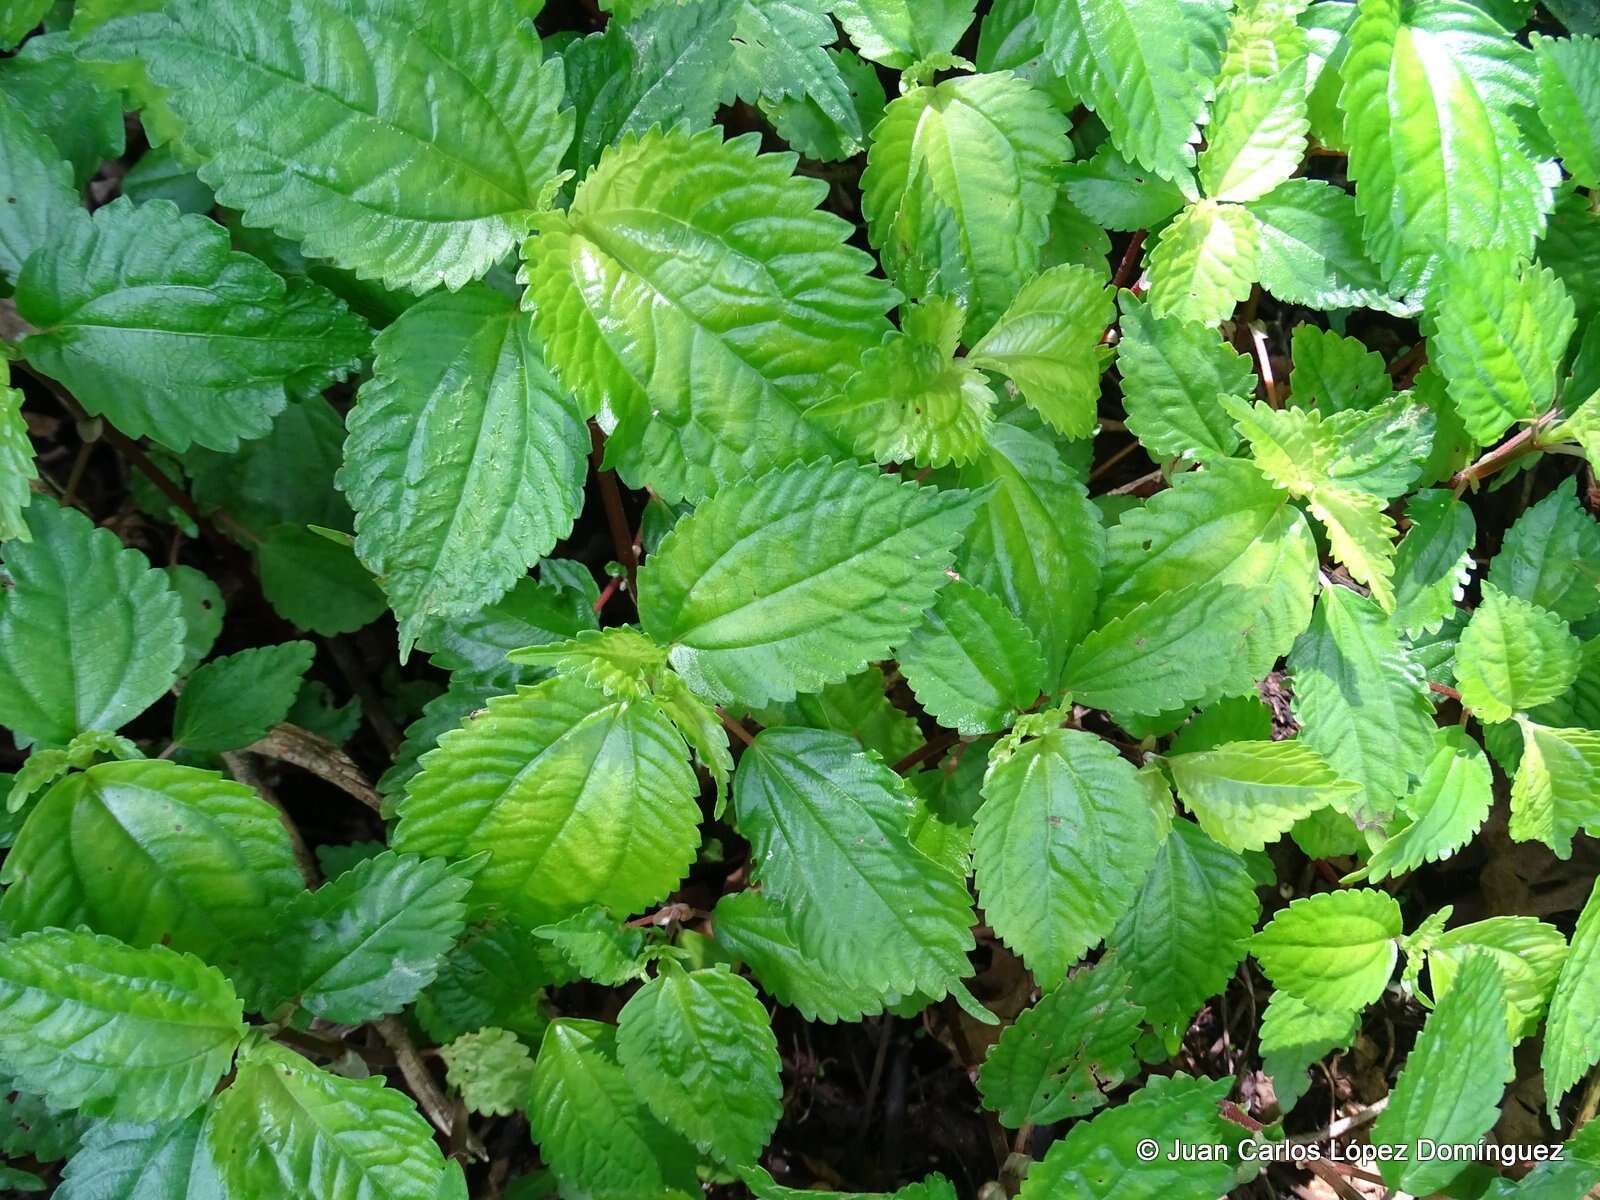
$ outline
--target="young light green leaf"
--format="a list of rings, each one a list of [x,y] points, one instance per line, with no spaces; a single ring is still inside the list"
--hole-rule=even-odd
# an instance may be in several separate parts
[[[1330,1051],[1349,1047],[1359,1028],[1360,1014],[1352,1011],[1325,1012],[1307,1005],[1286,991],[1278,990],[1271,994],[1262,1017],[1260,1032],[1260,1047],[1263,1069],[1272,1079],[1281,1110],[1287,1114],[1309,1089],[1311,1081],[1306,1069]]]
[[[437,1200],[445,1163],[428,1126],[408,1096],[384,1085],[382,1078],[347,1079],[318,1068],[294,1052],[269,1042],[259,1042],[241,1055],[235,1079],[214,1104],[205,1134],[228,1195],[339,1196],[345,1200]]]
[[[1512,1054],[1499,971],[1487,955],[1475,954],[1463,964],[1453,986],[1428,1019],[1391,1093],[1390,1103],[1373,1128],[1374,1145],[1409,1147],[1403,1161],[1380,1160],[1380,1169],[1388,1185],[1415,1195],[1430,1195],[1447,1185],[1460,1171],[1460,1163],[1416,1154],[1417,1143],[1424,1138],[1438,1145],[1475,1145],[1499,1118],[1499,1103],[1506,1084],[1513,1078]]]
[[[104,763],[58,782],[31,811],[0,874],[8,886],[0,902],[0,921],[17,931],[85,925],[134,946],[164,945],[205,958],[237,979],[253,1007],[259,1003],[264,968],[275,934],[261,923],[303,888],[292,846],[279,814],[247,788],[210,772],[159,760]],[[130,874],[125,867],[136,856],[140,869]]]
[[[417,303],[377,338],[373,379],[364,385],[348,421],[350,433],[338,482],[356,508],[357,554],[381,580],[400,621],[402,657],[429,617],[460,617],[496,601],[569,531],[581,505],[590,442],[573,401],[556,386],[516,302],[482,285],[452,295],[440,294]]]
[[[64,225],[49,245],[31,258],[17,280],[17,312],[37,330],[22,340],[23,352],[35,367],[65,385],[90,413],[104,416],[130,437],[147,436],[178,452],[197,444],[224,451],[266,434],[290,400],[314,395],[355,368],[368,343],[367,325],[332,294],[312,283],[287,284],[258,260],[230,249],[225,229],[204,217],[182,214],[168,201],[136,207],[124,198]]]
[[[1390,895],[1372,888],[1320,893],[1299,899],[1282,909],[1255,937],[1250,948],[1273,985],[1314,1008],[1326,1011],[1358,1010],[1377,1000],[1389,982],[1398,956],[1397,940],[1404,931],[1399,905]]]
[[[565,214],[547,214],[524,249],[523,283],[548,360],[588,414],[600,413],[613,428],[606,459],[632,483],[649,485],[669,501],[701,498],[736,479],[835,450],[834,440],[802,417],[805,409],[842,389],[865,352],[880,343],[894,292],[869,273],[871,257],[844,244],[852,227],[817,207],[828,190],[822,181],[794,176],[792,155],[760,155],[754,134],[724,143],[717,129],[696,134],[677,128],[623,138],[584,180]],[[659,244],[656,233],[664,223],[683,227],[705,251],[688,259]],[[730,299],[721,281],[738,276],[757,290]]]
[[[1433,751],[1413,790],[1401,800],[1401,808],[1411,817],[1373,852],[1362,874],[1374,882],[1415,869],[1425,862],[1445,859],[1468,843],[1486,819],[1493,802],[1491,767],[1478,744],[1461,727],[1445,727],[1433,731]]]
[[[973,840],[975,879],[986,917],[1000,938],[1023,958],[1043,989],[1060,984],[1072,964],[1107,935],[1137,898],[1138,890],[1155,858],[1163,831],[1134,768],[1103,740],[1081,731],[1050,729],[1011,751],[996,748],[983,784],[984,805],[979,809]]]
[[[1171,1156],[1173,1146],[1235,1145],[1244,1133],[1224,1121],[1217,1106],[1229,1090],[1229,1080],[1198,1079],[1179,1073],[1169,1076],[1155,1076],[1124,1103],[1073,1126],[1028,1173],[1019,1196],[1023,1200],[1049,1200],[1056,1197],[1072,1197],[1076,1200],[1169,1200],[1176,1196],[1219,1196],[1229,1188],[1234,1169],[1225,1154],[1216,1159]],[[1157,1155],[1148,1159],[1143,1152],[1148,1140],[1156,1143]]]
[[[834,0],[831,10],[863,57],[900,71],[921,60],[952,51],[972,21],[976,5],[974,0]]]
[[[32,538],[23,514],[29,503],[30,482],[38,477],[33,448],[21,409],[23,396],[20,390],[9,387],[9,364],[0,358],[0,542],[15,539],[28,542]]]
[[[1231,314],[1236,305],[1247,297],[1257,277],[1259,226],[1251,211],[1240,206],[1205,199],[1190,206],[1161,231],[1149,256],[1151,310],[1157,317],[1173,317],[1213,327]]]
[[[1486,955],[1493,961],[1501,976],[1510,1035],[1515,1042],[1536,1030],[1561,972],[1569,948],[1562,931],[1531,916],[1499,916],[1450,929],[1429,941],[1426,956],[1434,1002],[1441,1002],[1454,983],[1464,963],[1473,955]]]
[[[1581,186],[1588,188],[1600,187],[1600,82],[1600,39],[1590,35],[1558,39],[1536,34],[1533,39],[1539,69],[1539,115],[1555,144],[1565,170]]]
[[[782,1116],[779,1050],[765,1010],[750,983],[720,966],[687,972],[670,962],[663,962],[661,973],[633,995],[618,1015],[617,1052],[627,1079],[657,1118],[727,1164],[753,1164]]]
[[[699,841],[698,788],[682,737],[652,703],[609,697],[572,676],[559,677],[490,701],[485,711],[443,738],[408,785],[391,842],[397,851],[464,859],[488,849],[492,857],[474,878],[473,906],[497,905],[530,930],[599,903],[619,914],[631,914],[665,896],[689,868]]]
[[[487,1026],[480,1031],[464,1034],[440,1048],[439,1053],[445,1063],[447,1083],[458,1092],[468,1110],[487,1116],[508,1116],[521,1110],[527,1103],[531,1090],[534,1068],[531,1054],[511,1031]]]
[[[1575,325],[1573,302],[1553,271],[1524,262],[1506,250],[1451,255],[1440,270],[1435,317],[1437,332],[1430,340],[1430,354],[1446,378],[1449,394],[1473,437],[1481,444],[1489,444],[1515,422],[1530,420],[1549,409],[1554,399],[1559,365]]]
[[[482,275],[512,248],[548,200],[573,128],[570,110],[557,111],[562,97],[561,61],[542,61],[538,38],[513,5],[474,0],[444,8],[419,0],[375,7],[364,0],[340,0],[311,9],[277,0],[217,17],[205,0],[181,0],[158,10],[114,19],[85,38],[81,52],[92,61],[137,58],[184,125],[183,144],[206,160],[198,172],[225,205],[362,277],[420,293],[441,284],[453,290]]]
[[[1023,1012],[1002,1033],[985,1060],[976,1081],[985,1106],[995,1111],[1003,1124],[1014,1129],[1027,1124],[1046,1124],[1085,1114],[1107,1103],[1106,1094],[1138,1070],[1134,1049],[1143,1010],[1129,1000],[1128,979],[1117,959],[1110,958],[1079,971]]]
[[[535,1059],[534,1080],[528,1115],[540,1153],[564,1191],[590,1196],[671,1195],[699,1193],[694,1147],[654,1118],[618,1063],[616,1028],[594,1021],[564,1018],[551,1022]]]
[[[1117,355],[1128,427],[1152,454],[1176,457],[1210,458],[1230,455],[1237,447],[1239,438],[1230,418],[1217,402],[1219,396],[1249,397],[1255,390],[1255,376],[1249,361],[1203,324],[1170,318],[1157,318],[1145,301],[1126,289],[1119,294],[1121,333]]]
[[[1106,939],[1130,978],[1130,998],[1144,1009],[1147,1021],[1172,1047],[1202,1003],[1222,990],[1245,955],[1260,909],[1251,877],[1242,859],[1187,820],[1174,820],[1136,899]]]
[[[220,1176],[204,1137],[205,1111],[198,1111],[180,1121],[158,1124],[103,1122],[94,1127],[66,1165],[55,1197],[69,1200],[224,1200]]]
[[[1321,754],[1299,740],[1228,743],[1213,750],[1171,756],[1167,762],[1180,798],[1193,811],[1201,828],[1219,843],[1235,851],[1260,850],[1286,832],[1296,821],[1330,805],[1345,807],[1360,793],[1360,784],[1341,777]]]
[[[1600,526],[1578,501],[1576,477],[1568,477],[1541,501],[1524,511],[1506,533],[1499,551],[1491,562],[1486,581],[1505,593],[1546,609],[1568,622],[1581,621],[1600,608]]]
[[[1600,884],[1595,885],[1572,933],[1570,949],[1551,996],[1541,1058],[1548,1108],[1553,1126],[1559,1124],[1558,1110],[1564,1096],[1600,1058]]]
[[[96,528],[82,513],[39,497],[23,513],[31,538],[4,543],[4,569],[13,582],[0,596],[0,724],[37,742],[65,744],[83,730],[113,731],[132,720],[168,690],[182,656],[184,631],[178,600],[165,577],[137,551],[124,548],[112,532]]]
[[[435,978],[441,959],[464,929],[470,874],[443,861],[388,851],[364,860],[314,892],[301,892],[279,917],[280,936],[294,951],[278,975],[279,996],[296,1000],[305,1010],[334,1023],[360,1024],[400,1010]]]
[[[1100,342],[1115,317],[1111,293],[1105,286],[1103,271],[1066,263],[1047,270],[1025,284],[997,323],[972,348],[966,360],[974,366],[1003,373],[1013,381],[1025,400],[1054,430],[1069,438],[1091,437],[1098,428],[1097,407],[1100,391],[1099,376],[1111,354]]]
[[[1407,503],[1406,514],[1411,526],[1399,545],[1395,558],[1394,581],[1396,597],[1395,624],[1411,636],[1436,631],[1463,597],[1473,569],[1471,548],[1476,536],[1476,522],[1471,508],[1445,489],[1419,491]]]
[[[971,902],[963,878],[914,849],[907,834],[913,799],[900,778],[842,734],[790,727],[764,730],[740,759],[733,790],[738,829],[753,845],[753,877],[787,917],[797,947],[805,957],[816,960],[831,977],[905,994],[916,990],[938,997],[955,988],[972,970],[966,956],[973,946]]]
[[[1581,829],[1589,833],[1600,829],[1600,733],[1585,728],[1550,728],[1519,717],[1523,737],[1522,752],[1512,787],[1509,831],[1514,840],[1542,840],[1562,859],[1570,857],[1572,836]]]
[[[1560,617],[1521,598],[1504,593],[1492,583],[1484,583],[1482,598],[1457,643],[1455,675],[1463,703],[1486,722],[1504,721],[1562,695],[1578,675],[1581,646]]]
[[[1538,161],[1525,144],[1513,112],[1518,106],[1533,108],[1536,88],[1531,54],[1478,6],[1454,0],[1403,10],[1400,0],[1364,0],[1348,32],[1349,50],[1340,70],[1343,81],[1339,102],[1350,152],[1349,169],[1365,224],[1367,246],[1392,288],[1403,294],[1425,287],[1447,248],[1502,248],[1511,255],[1527,255],[1551,207],[1558,174],[1554,163]],[[1505,288],[1506,278],[1481,279],[1491,293]]]
[[[1220,201],[1244,202],[1260,198],[1288,179],[1298,166],[1306,148],[1309,50],[1307,35],[1296,20],[1301,2],[1285,4],[1282,0],[1248,0],[1233,15],[1206,134],[1206,147],[1198,162],[1198,180],[1207,197]]]
[[[161,945],[135,949],[107,936],[55,929],[26,933],[0,944],[0,1057],[15,1088],[38,1093],[53,1104],[108,1119],[160,1121],[182,1117],[204,1102],[227,1070],[244,1032],[241,1003],[220,971]]]
[[[887,654],[891,645],[911,629],[945,580],[951,553],[971,515],[974,499],[969,493],[920,488],[858,465],[823,463],[786,469],[728,487],[680,521],[639,573],[641,626],[657,643],[669,647],[669,661],[697,693],[714,701],[758,705],[841,680]]]
[[[1414,307],[1391,297],[1363,242],[1362,220],[1353,197],[1325,181],[1301,177],[1284,181],[1266,195],[1245,204],[1258,223],[1257,273],[1263,289],[1284,302],[1321,308],[1370,307],[1401,316],[1413,313]]]
[[[1293,711],[1300,728],[1299,740],[1339,767],[1340,776],[1361,785],[1361,794],[1350,799],[1366,822],[1386,820],[1407,788],[1410,775],[1420,775],[1433,750],[1434,721],[1424,671],[1401,641],[1396,625],[1374,602],[1344,587],[1324,586],[1310,627],[1294,646],[1287,661],[1294,694]]]
[[[81,218],[82,203],[69,166],[49,138],[32,122],[20,103],[0,91],[0,202],[0,277],[15,282],[24,262],[37,250],[53,242],[58,230]]]
[[[1228,6],[1215,0],[1042,0],[1035,6],[1046,59],[1061,73],[1071,89],[1104,122],[1117,149],[1130,160],[1191,190],[1197,128],[1219,67],[1227,31]]]
[[[1044,94],[1009,72],[953,78],[933,87],[918,87],[892,102],[874,133],[862,182],[862,203],[872,244],[878,249],[892,281],[918,300],[935,293],[957,296],[969,306],[969,337],[985,335],[1038,268],[1054,199],[1054,173],[1071,154],[1065,120]]]
[[[1042,651],[1022,622],[991,594],[962,580],[946,585],[919,625],[898,647],[895,654],[909,685],[926,711],[948,727],[968,735],[1005,730],[1017,713],[1031,706],[1045,687],[1045,666]]]
[[[174,741],[196,752],[222,752],[255,743],[287,715],[316,651],[309,641],[293,641],[279,645],[258,647],[213,660],[192,673],[180,695],[174,718]]]
[[[645,952],[645,937],[642,931],[613,919],[602,906],[593,905],[561,921],[533,930],[533,936],[550,943],[581,977],[608,986],[616,987],[646,976],[649,958]]]

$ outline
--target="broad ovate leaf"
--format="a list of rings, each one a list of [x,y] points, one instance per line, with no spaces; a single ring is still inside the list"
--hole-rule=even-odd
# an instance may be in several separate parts
[[[1426,862],[1443,860],[1468,843],[1486,819],[1493,802],[1491,765],[1478,744],[1461,727],[1451,726],[1434,730],[1432,751],[1413,789],[1401,800],[1400,806],[1410,819],[1395,830],[1370,856],[1363,873],[1374,882],[1412,870]]]
[[[1539,840],[1549,845],[1559,858],[1570,857],[1572,837],[1581,829],[1591,833],[1600,830],[1600,733],[1584,728],[1551,728],[1521,717],[1522,751],[1511,789],[1510,835],[1517,840]]]
[[[421,293],[441,284],[454,289],[481,275],[508,253],[548,201],[574,125],[570,110],[561,110],[563,70],[559,59],[542,60],[539,39],[514,5],[478,0],[442,6],[423,0],[339,0],[313,5],[277,0],[219,13],[205,0],[184,0],[106,22],[86,38],[81,52],[92,61],[137,59],[183,126],[183,145],[205,161],[198,171],[222,204],[360,276]]]
[[[363,386],[351,415],[340,484],[356,511],[356,554],[380,579],[400,622],[401,647],[406,650],[430,617],[462,617],[497,600],[568,533],[580,507],[590,441],[574,402],[551,378],[527,320],[515,301],[479,284],[458,293],[433,295],[407,311],[377,338],[373,378]]]
[[[1250,949],[1273,985],[1314,1008],[1329,1011],[1358,1010],[1377,999],[1388,984],[1398,957],[1398,940],[1403,930],[1399,905],[1390,895],[1372,888],[1320,893],[1298,899],[1282,910],[1255,936]]]
[[[228,1068],[244,1033],[241,1003],[220,970],[162,946],[135,948],[103,935],[54,929],[23,934],[0,944],[0,1058],[14,1087],[41,1095],[55,1105],[114,1120],[159,1121],[183,1117],[205,1102]]]
[[[1247,202],[1264,196],[1294,173],[1306,149],[1309,48],[1307,35],[1298,22],[1296,9],[1304,5],[1274,0],[1246,0],[1233,16],[1206,135],[1206,147],[1198,162],[1198,180],[1207,197],[1220,201]]]
[[[698,788],[682,736],[650,700],[611,697],[573,676],[562,676],[496,699],[422,759],[422,770],[410,781],[393,837],[396,851],[464,859],[486,849],[490,856],[473,880],[473,907],[496,905],[528,929],[559,920],[598,902],[618,914],[630,914],[664,897],[685,873],[699,844]]]
[[[1151,310],[1157,317],[1173,317],[1210,326],[1220,323],[1248,294],[1258,275],[1259,224],[1253,214],[1243,206],[1204,199],[1190,206],[1161,231],[1149,256]]]
[[[1257,273],[1263,289],[1284,302],[1321,308],[1370,307],[1399,315],[1409,314],[1413,308],[1391,298],[1364,244],[1361,218],[1352,195],[1322,180],[1299,177],[1282,182],[1269,193],[1246,204],[1258,225]]]
[[[0,94],[0,201],[0,275],[14,282],[23,264],[33,252],[53,240],[56,230],[81,217],[81,202],[71,170],[49,137],[36,126],[21,105],[8,95]]]
[[[1235,350],[1213,330],[1200,323],[1156,316],[1147,302],[1126,289],[1119,296],[1121,332],[1117,355],[1128,428],[1146,449],[1157,455],[1200,459],[1230,455],[1240,442],[1232,421],[1218,402],[1220,396],[1250,397],[1255,392],[1256,378],[1249,359]]]
[[[179,698],[174,717],[173,741],[197,753],[217,753],[251,745],[287,716],[315,654],[315,647],[308,641],[293,641],[274,646],[256,647],[207,662],[190,675]]]
[[[1045,989],[1058,985],[1071,965],[1109,933],[1135,900],[1159,848],[1162,830],[1136,769],[1103,740],[1081,731],[1050,729],[1012,750],[996,749],[983,784],[984,802],[972,837],[976,884],[988,921],[1002,940],[1020,955]]]
[[[724,142],[716,129],[695,134],[680,127],[627,137],[609,150],[577,190],[569,210],[544,217],[524,249],[527,297],[548,360],[588,414],[597,414],[611,435],[606,458],[632,483],[651,486],[667,500],[698,499],[748,474],[835,451],[834,438],[804,418],[804,410],[841,390],[867,351],[880,343],[894,292],[870,274],[871,257],[844,244],[852,227],[818,207],[828,191],[823,181],[795,176],[793,155],[761,155],[754,134]],[[670,228],[697,248],[689,255],[661,237]]]
[[[203,1134],[207,1113],[202,1109],[181,1120],[163,1123],[97,1123],[66,1165],[55,1197],[66,1200],[224,1200],[220,1176]]]
[[[710,700],[758,705],[842,680],[878,658],[915,626],[946,577],[952,551],[971,515],[975,499],[970,493],[919,487],[854,463],[822,463],[785,469],[727,487],[675,526],[639,573],[641,625],[647,634],[669,650],[669,661],[695,691]]]
[[[1551,1121],[1556,1124],[1562,1099],[1600,1058],[1600,885],[1595,886],[1572,933],[1570,948],[1551,997],[1541,1059]]]
[[[1451,929],[1429,940],[1425,952],[1434,1001],[1440,1002],[1453,985],[1464,963],[1474,955],[1487,955],[1495,964],[1501,976],[1510,1034],[1515,1042],[1536,1030],[1562,970],[1569,946],[1561,930],[1532,916],[1497,916]]]
[[[184,629],[177,596],[164,574],[152,568],[140,552],[124,548],[112,532],[95,528],[84,514],[37,497],[23,514],[31,539],[4,543],[2,565],[13,583],[0,594],[0,724],[35,741],[65,745],[80,731],[114,731],[144,711],[170,688],[183,653]]]
[[[230,248],[225,229],[205,217],[182,214],[167,200],[136,207],[123,199],[64,224],[60,234],[29,261],[17,280],[17,312],[36,329],[22,344],[33,366],[65,385],[90,413],[104,416],[130,437],[147,436],[178,452],[197,444],[225,452],[269,432],[274,417],[292,400],[314,395],[355,368],[368,343],[367,325],[329,292],[310,282],[287,283],[258,260]]]
[[[1591,35],[1557,39],[1535,34],[1533,42],[1539,65],[1539,113],[1545,127],[1553,139],[1564,168],[1580,186],[1592,189],[1600,185],[1600,81],[1600,38]]]
[[[1235,851],[1260,850],[1286,832],[1297,821],[1329,805],[1346,806],[1360,791],[1360,784],[1340,777],[1328,760],[1300,739],[1285,741],[1249,741],[1228,743],[1210,750],[1173,755],[1167,762],[1180,798],[1193,811],[1200,827],[1219,843]]]
[[[936,293],[957,296],[969,306],[968,336],[985,335],[1038,268],[1054,199],[1056,169],[1072,155],[1064,118],[1044,93],[1008,71],[950,79],[935,86],[918,87],[892,102],[874,132],[862,183],[862,204],[870,236],[896,286],[917,299]]]
[[[26,541],[32,538],[22,514],[29,504],[31,481],[38,477],[34,451],[21,409],[23,398],[22,392],[8,386],[10,380],[9,363],[0,359],[0,542],[16,539]]]
[[[993,595],[962,580],[946,585],[917,628],[896,649],[897,660],[921,706],[944,725],[966,734],[1004,731],[1018,712],[1030,707],[1040,695],[1045,683],[1044,655],[1025,625]]]
[[[1506,594],[1491,583],[1484,583],[1482,599],[1457,643],[1455,673],[1463,703],[1486,722],[1502,722],[1562,695],[1578,675],[1580,664],[1580,644],[1560,617],[1525,600]]]
[[[834,0],[831,10],[863,57],[900,71],[921,60],[951,52],[972,21],[976,5],[974,0]]]

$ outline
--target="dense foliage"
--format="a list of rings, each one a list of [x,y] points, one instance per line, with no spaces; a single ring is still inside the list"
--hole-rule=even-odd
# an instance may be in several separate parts
[[[1600,1181],[1600,403],[1600,11],[1571,0],[551,0],[0,0],[0,997],[0,1186],[76,1200],[615,1200],[892,1192],[903,1200],[1427,1196],[1577,1200]]]

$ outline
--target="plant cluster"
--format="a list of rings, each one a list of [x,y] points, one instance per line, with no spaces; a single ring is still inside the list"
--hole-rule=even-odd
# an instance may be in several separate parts
[[[1445,1196],[1460,1200],[1578,1200],[1600,1181],[1600,485],[1600,13],[1581,0],[833,0],[0,0],[0,728],[0,1186],[76,1200],[629,1200],[718,1195],[1067,1200]],[[937,1134],[904,1146],[908,1103]]]

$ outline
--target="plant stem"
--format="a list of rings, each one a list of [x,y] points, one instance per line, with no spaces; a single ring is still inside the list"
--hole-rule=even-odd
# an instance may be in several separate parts
[[[1504,469],[1519,459],[1542,449],[1538,442],[1538,435],[1559,419],[1560,414],[1554,410],[1545,414],[1502,444],[1487,452],[1475,462],[1457,473],[1450,481],[1450,485],[1458,496],[1470,486],[1474,487],[1484,479]]]
[[[602,467],[604,448],[604,437],[597,425],[591,423],[590,427],[592,443],[591,458],[615,553],[624,570],[629,594],[637,600],[636,582],[637,560],[615,473]]]

